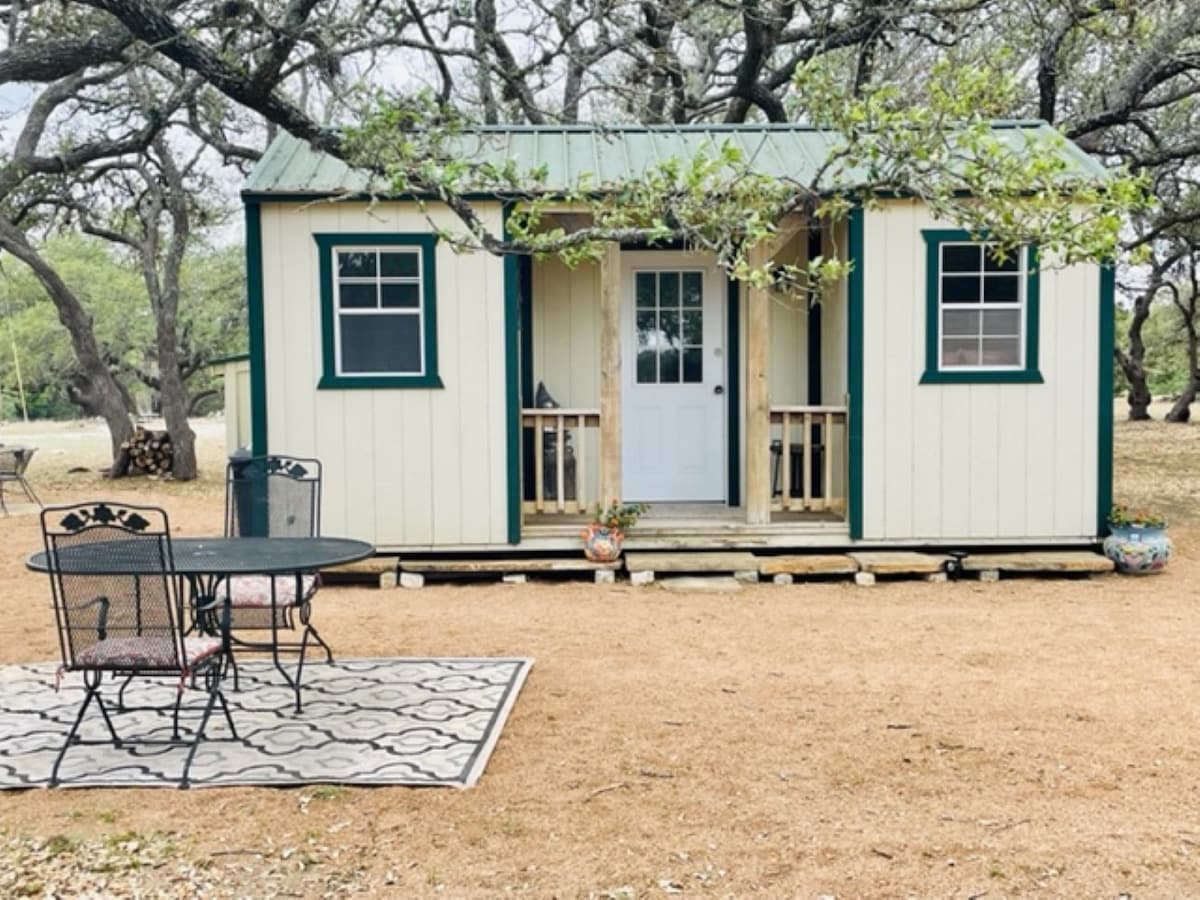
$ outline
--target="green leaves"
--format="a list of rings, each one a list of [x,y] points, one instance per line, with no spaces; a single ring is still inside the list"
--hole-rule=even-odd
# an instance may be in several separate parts
[[[793,95],[803,100],[794,115],[824,129],[831,139],[828,159],[809,183],[764,175],[732,140],[701,142],[689,156],[671,156],[617,181],[602,182],[589,172],[549,192],[551,170],[545,161],[529,164],[480,152],[484,136],[470,130],[462,119],[440,108],[430,93],[379,96],[376,110],[347,136],[352,161],[384,176],[377,189],[392,195],[444,199],[463,219],[465,229],[445,236],[454,247],[557,257],[572,266],[597,258],[606,242],[679,242],[688,249],[710,251],[732,277],[758,287],[782,285],[818,291],[824,282],[846,276],[847,264],[825,257],[797,267],[750,261],[749,249],[773,238],[779,222],[794,211],[829,225],[842,220],[855,205],[872,206],[884,198],[899,195],[920,198],[938,220],[988,236],[1006,249],[1035,242],[1055,265],[1115,256],[1124,217],[1147,208],[1146,182],[1124,173],[1104,174],[1047,128],[992,126],[991,117],[1016,107],[1019,92],[1013,66],[999,52],[992,65],[970,64],[947,55],[933,64],[919,99],[896,83],[867,84],[854,94],[825,55],[796,68]],[[505,238],[489,233],[466,199],[478,194],[513,201]]]

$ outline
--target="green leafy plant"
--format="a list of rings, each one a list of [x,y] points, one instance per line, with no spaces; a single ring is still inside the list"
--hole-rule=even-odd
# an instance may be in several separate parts
[[[639,516],[649,509],[649,504],[641,503],[623,503],[618,500],[614,499],[605,507],[598,503],[593,512],[593,524],[599,526],[622,531],[633,526],[636,522]]]
[[[1160,514],[1143,510],[1133,510],[1122,504],[1114,504],[1108,516],[1108,524],[1115,527],[1135,527],[1166,528],[1166,518]]]

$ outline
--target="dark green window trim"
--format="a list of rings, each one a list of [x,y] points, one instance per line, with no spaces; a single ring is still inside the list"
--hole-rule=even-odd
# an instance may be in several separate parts
[[[441,388],[443,384],[438,374],[436,309],[436,235],[425,233],[323,233],[312,235],[318,247],[322,334],[323,373],[317,389]],[[345,375],[336,372],[333,249],[340,246],[386,247],[391,246],[419,247],[422,255],[422,298],[424,373],[417,375],[377,374]]]
[[[939,320],[941,312],[939,308],[940,248],[943,243],[954,242],[978,243],[986,240],[986,236],[974,235],[964,230],[929,229],[921,231],[926,244],[926,357],[925,370],[920,380],[920,384],[1025,384],[1044,383],[1039,368],[1040,281],[1035,247],[1026,248],[1026,285],[1024,334],[1024,368],[954,370],[940,368]]]

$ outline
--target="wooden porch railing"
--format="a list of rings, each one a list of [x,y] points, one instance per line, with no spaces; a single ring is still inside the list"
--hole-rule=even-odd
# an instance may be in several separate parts
[[[845,488],[845,467],[847,439],[847,407],[837,406],[772,405],[769,410],[772,454],[772,512],[840,510],[846,509]],[[815,490],[814,480],[819,481],[819,490]],[[798,461],[800,472],[794,471]]]
[[[524,408],[522,412],[522,429],[532,429],[532,460],[533,490],[524,489],[523,509],[526,513],[547,514],[577,514],[587,512],[589,504],[587,488],[589,478],[587,429],[599,431],[601,412],[597,409],[571,408]]]

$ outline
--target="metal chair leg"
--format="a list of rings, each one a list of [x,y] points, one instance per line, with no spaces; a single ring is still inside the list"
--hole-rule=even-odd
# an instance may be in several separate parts
[[[193,761],[216,703],[219,692],[217,688],[219,681],[219,668],[215,678],[212,672],[206,673],[206,680],[208,689],[208,697],[203,714],[191,743],[182,773],[180,784],[180,789],[187,789],[190,785],[188,776]]]
[[[36,504],[40,507],[44,506],[26,479],[22,476],[18,476],[18,481],[22,487],[28,499]]]
[[[98,672],[87,672],[84,676],[85,696],[74,721],[54,762],[50,778],[50,786],[57,786],[59,782],[58,774],[68,749],[77,739],[79,729],[89,707],[94,699],[103,716],[115,746],[120,747],[120,740],[99,694],[100,682],[102,675]]]

